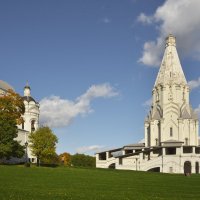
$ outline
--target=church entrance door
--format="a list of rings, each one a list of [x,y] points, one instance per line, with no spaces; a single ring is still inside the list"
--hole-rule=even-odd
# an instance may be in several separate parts
[[[184,164],[184,174],[186,175],[190,175],[191,173],[191,162],[190,161],[186,161]]]
[[[195,164],[195,168],[196,174],[199,174],[199,162],[196,162]]]

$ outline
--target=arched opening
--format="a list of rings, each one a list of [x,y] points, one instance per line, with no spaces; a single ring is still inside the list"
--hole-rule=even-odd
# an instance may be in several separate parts
[[[34,132],[35,130],[35,120],[32,120],[31,123],[31,132]]]
[[[199,174],[199,162],[196,162],[195,164],[195,168],[196,174]]]
[[[111,169],[115,169],[115,163],[113,163],[109,165],[108,168]]]
[[[160,167],[154,167],[156,168],[152,168],[147,171],[151,172],[160,172]]]
[[[190,161],[186,161],[184,164],[184,174],[186,175],[190,175],[191,173],[191,162]]]

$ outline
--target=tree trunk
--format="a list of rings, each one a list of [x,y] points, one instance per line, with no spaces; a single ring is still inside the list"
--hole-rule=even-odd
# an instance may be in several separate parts
[[[41,158],[37,157],[37,165],[39,168],[40,164],[40,159]]]

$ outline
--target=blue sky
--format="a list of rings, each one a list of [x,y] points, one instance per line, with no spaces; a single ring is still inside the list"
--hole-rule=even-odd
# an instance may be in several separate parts
[[[198,10],[200,2],[195,0],[123,0],[49,0],[21,1],[8,0],[0,2],[0,53],[1,79],[12,85],[18,93],[23,94],[23,88],[27,79],[32,89],[32,95],[41,105],[41,122],[50,125],[59,139],[57,153],[63,152],[92,154],[99,149],[118,147],[140,141],[144,136],[143,124],[148,108],[145,104],[151,97],[151,93],[158,70],[160,59],[164,51],[164,39],[170,32],[177,37],[177,48],[186,77],[191,87],[191,104],[199,113],[200,95],[200,67],[200,14]],[[189,16],[188,11],[192,11]]]

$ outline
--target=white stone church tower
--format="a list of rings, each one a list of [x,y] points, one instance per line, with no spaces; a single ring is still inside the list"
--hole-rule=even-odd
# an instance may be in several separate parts
[[[27,156],[30,162],[36,162],[36,157],[32,155],[30,147],[29,139],[28,139],[31,132],[33,132],[38,129],[39,123],[39,113],[40,115],[39,108],[39,103],[35,101],[35,100],[31,95],[31,89],[29,85],[27,84],[24,88],[24,96],[22,97],[25,107],[25,112],[23,116],[24,121],[25,122],[18,126],[18,136],[16,139],[21,142],[22,145],[26,145],[24,144],[27,143]]]
[[[152,92],[152,105],[149,113],[145,121],[145,143],[131,144],[120,148],[102,152],[96,153],[96,166],[102,168],[110,168],[125,169],[145,171],[153,171],[171,173],[199,173],[200,149],[198,138],[198,129],[199,125],[198,118],[189,103],[189,88],[180,63],[176,48],[176,43],[174,35],[169,35],[166,39],[166,43],[164,55],[161,64]]]
[[[198,118],[189,103],[189,88],[182,69],[176,49],[176,44],[175,39],[171,34],[166,40],[166,45],[164,54],[162,62],[160,68],[152,93],[152,98],[153,102],[148,116],[145,122],[145,147],[155,146],[159,146],[166,142],[175,141],[181,142],[185,145],[196,146],[198,145]]]

